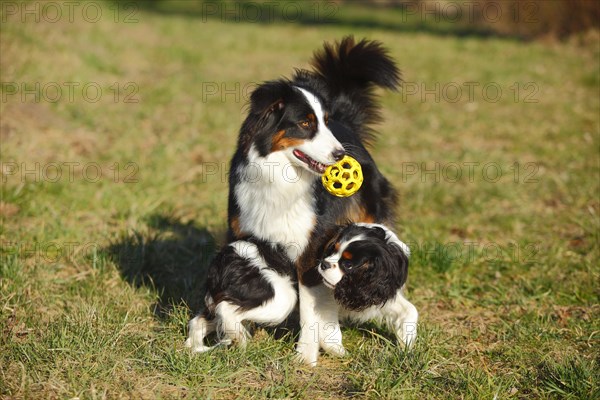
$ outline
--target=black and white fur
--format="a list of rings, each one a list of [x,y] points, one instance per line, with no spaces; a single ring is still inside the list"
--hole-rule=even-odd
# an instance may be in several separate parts
[[[211,264],[208,275],[204,312],[189,321],[189,336],[185,344],[195,352],[204,352],[221,345],[227,345],[235,341],[240,346],[244,347],[250,335],[242,323],[249,321],[271,326],[278,325],[286,319],[295,307],[297,290],[295,269],[286,254],[285,249],[254,238],[236,241],[224,247]],[[383,225],[358,223],[338,227],[337,231],[323,247],[321,261],[317,268],[328,291],[333,292],[340,318],[360,322],[371,320],[385,321],[396,334],[400,342],[409,347],[416,337],[417,311],[413,305],[404,298],[403,289],[407,278],[409,249],[396,235]],[[325,342],[333,346],[338,345],[337,338],[340,334],[336,322],[324,327]],[[211,347],[204,344],[206,336],[217,331],[220,341]],[[338,356],[343,354],[343,348],[337,348]]]
[[[339,307],[340,318],[360,322],[374,320],[384,321],[395,333],[400,343],[410,348],[416,337],[418,313],[415,307],[404,297],[403,290],[407,279],[410,250],[393,232],[383,225],[358,223],[340,227],[338,231],[325,247],[322,259],[318,269],[326,286],[333,290],[335,299]]]
[[[185,344],[195,352],[205,352],[217,346],[235,342],[244,348],[249,335],[242,322],[249,321],[271,326],[281,324],[293,310],[297,302],[297,288],[295,267],[286,255],[283,248],[254,238],[236,241],[224,247],[216,256],[209,268],[206,286],[205,311],[188,322],[189,334]],[[216,331],[220,341],[214,346],[205,345],[206,336]]]
[[[377,168],[365,145],[373,137],[371,124],[379,120],[378,105],[373,92],[376,86],[395,90],[399,84],[399,70],[379,42],[364,40],[357,42],[350,36],[333,45],[328,44],[312,58],[312,70],[297,70],[292,78],[266,82],[258,86],[251,95],[249,112],[240,130],[237,148],[231,162],[229,179],[228,240],[234,241],[252,237],[284,246],[289,259],[294,262],[298,273],[301,332],[297,348],[300,358],[311,366],[316,364],[320,347],[333,354],[344,355],[336,305],[331,290],[324,286],[317,270],[319,237],[345,221],[393,224],[396,196],[393,187]],[[339,198],[327,193],[320,183],[320,177],[327,166],[339,160],[345,153],[353,157],[362,165],[364,180],[361,189],[351,197]]]

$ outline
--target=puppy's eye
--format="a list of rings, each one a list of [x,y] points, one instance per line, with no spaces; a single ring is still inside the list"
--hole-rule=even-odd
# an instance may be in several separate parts
[[[351,261],[345,260],[341,262],[341,266],[346,270],[351,270],[353,266]]]
[[[327,112],[324,117],[325,126],[326,125],[330,124],[329,123],[329,115]]]
[[[299,124],[301,127],[306,129],[310,127],[310,122],[306,120],[299,123],[301,124]]]

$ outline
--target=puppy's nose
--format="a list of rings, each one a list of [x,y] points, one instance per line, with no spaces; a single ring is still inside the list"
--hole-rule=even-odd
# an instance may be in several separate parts
[[[345,155],[345,151],[342,147],[341,149],[337,149],[332,152],[332,157],[337,161],[341,160]]]
[[[328,269],[331,268],[331,264],[330,263],[326,261],[322,261],[320,265],[321,270],[323,270],[323,271]]]

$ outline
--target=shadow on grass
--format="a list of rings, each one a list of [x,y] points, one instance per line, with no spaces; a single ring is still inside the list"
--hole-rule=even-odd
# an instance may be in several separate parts
[[[205,286],[208,268],[218,248],[217,241],[214,236],[205,229],[194,226],[193,223],[183,223],[170,216],[152,215],[148,220],[149,233],[134,232],[125,234],[110,244],[107,250],[111,258],[116,264],[122,276],[128,283],[137,288],[146,287],[156,291],[159,299],[153,306],[153,311],[156,317],[162,320],[166,318],[175,305],[186,305],[189,311],[189,318],[199,313],[204,307]],[[266,331],[277,339],[287,337],[291,342],[298,335],[299,317],[296,309],[284,323],[276,327],[263,327]],[[259,326],[250,323],[248,327],[253,334]]]
[[[183,223],[170,216],[152,215],[148,221],[150,232],[144,234],[137,232],[125,234],[112,243],[107,250],[119,269],[122,277],[134,287],[148,287],[158,292],[158,299],[154,306],[154,314],[161,319],[167,316],[173,305],[186,304],[193,314],[203,307],[204,289],[208,267],[214,255],[216,246],[214,237],[204,228],[199,228],[190,223]]]

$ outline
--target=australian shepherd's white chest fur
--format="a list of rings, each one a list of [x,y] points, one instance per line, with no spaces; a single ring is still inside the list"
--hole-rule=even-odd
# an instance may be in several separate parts
[[[305,98],[308,120],[314,115],[315,134],[307,140],[290,140],[284,143],[281,139],[271,147],[280,150],[261,156],[255,144],[251,144],[247,156],[247,162],[237,166],[235,173],[240,182],[233,188],[236,200],[240,204],[239,227],[241,231],[270,242],[284,244],[289,257],[295,261],[305,249],[312,231],[316,223],[316,201],[313,188],[317,172],[323,171],[325,165],[332,164],[344,154],[342,145],[327,127],[326,118],[321,103],[315,95],[302,88],[294,88]],[[294,146],[283,147],[290,144]]]
[[[313,180],[302,176],[296,168],[270,168],[274,165],[285,165],[288,161],[279,155],[273,155],[253,164],[260,167],[261,181],[270,179],[274,182],[241,182],[235,189],[235,195],[239,202],[248,204],[240,210],[239,221],[239,227],[242,232],[250,233],[267,241],[275,243],[286,243],[285,247],[289,257],[295,261],[307,245],[310,234],[315,224],[315,200],[312,193]],[[291,177],[293,182],[286,177]],[[242,175],[246,171],[240,171]]]

